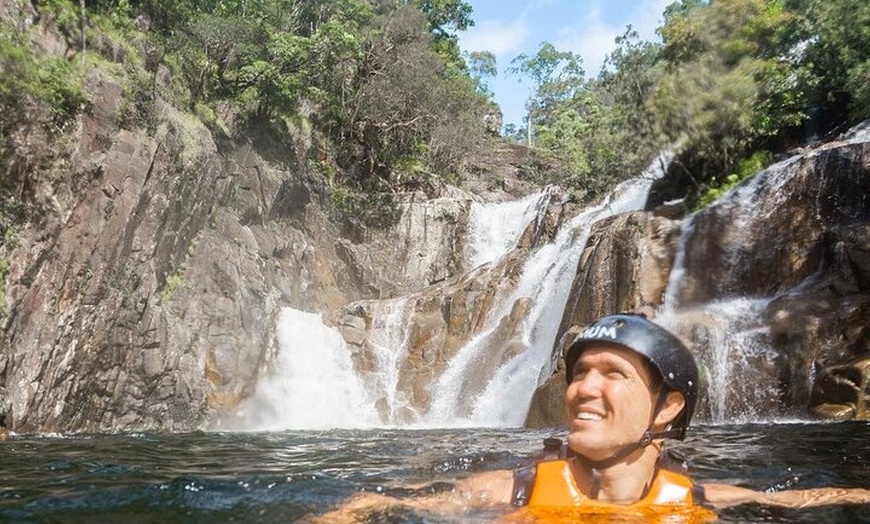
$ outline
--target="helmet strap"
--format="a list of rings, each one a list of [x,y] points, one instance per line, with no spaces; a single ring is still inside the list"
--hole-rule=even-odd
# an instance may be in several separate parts
[[[674,429],[669,428],[663,431],[653,432],[652,427],[656,416],[663,406],[666,401],[668,391],[664,388],[659,391],[655,405],[651,415],[648,429],[641,435],[640,439],[636,442],[624,445],[609,457],[601,460],[591,460],[578,454],[578,456],[584,464],[592,470],[593,480],[600,478],[599,470],[609,468],[620,462],[628,456],[638,450],[646,447],[651,444],[654,440],[666,438],[678,438],[682,435],[684,430],[682,428]]]

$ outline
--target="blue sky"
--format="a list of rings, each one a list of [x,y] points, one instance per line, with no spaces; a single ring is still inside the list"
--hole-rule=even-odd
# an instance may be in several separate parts
[[[507,73],[513,59],[520,54],[535,55],[542,41],[548,41],[561,51],[570,51],[582,56],[587,77],[597,76],[605,57],[615,46],[614,39],[622,34],[630,23],[643,40],[657,40],[655,29],[661,25],[663,10],[675,0],[464,0],[473,7],[474,26],[458,35],[462,51],[490,51],[496,56],[499,73],[498,78],[487,81],[504,115],[504,123],[521,124],[524,113],[524,104],[531,86],[527,80],[521,83],[519,78]]]

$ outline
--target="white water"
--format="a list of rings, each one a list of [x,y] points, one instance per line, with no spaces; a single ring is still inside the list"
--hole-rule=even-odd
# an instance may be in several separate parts
[[[556,239],[532,252],[513,291],[494,309],[480,335],[466,342],[430,389],[432,401],[427,412],[419,413],[399,390],[401,365],[407,356],[407,325],[413,296],[379,303],[374,309],[368,340],[374,369],[361,373],[354,369],[349,349],[337,332],[325,326],[317,315],[288,309],[281,313],[277,333],[279,355],[273,372],[262,379],[255,395],[246,407],[246,427],[253,429],[276,429],[389,426],[447,427],[476,426],[518,426],[523,423],[533,392],[554,371],[553,346],[576,267],[594,222],[619,213],[642,209],[654,178],[659,176],[667,155],[657,160],[641,178],[620,184],[608,199],[574,217],[558,233]],[[473,206],[471,236],[466,248],[470,268],[495,263],[513,249],[525,228],[534,220],[540,220],[555,188],[548,188],[541,193],[512,203]],[[492,339],[499,324],[519,302],[528,301],[531,306],[520,333],[507,348]]]
[[[700,369],[703,397],[698,414],[712,423],[743,423],[774,418],[779,414],[780,394],[776,364],[779,357],[770,345],[770,333],[764,322],[764,311],[771,300],[766,298],[753,299],[743,297],[709,303],[693,308],[668,310],[657,314],[656,321],[676,332],[688,325],[693,327],[694,353]]]
[[[652,180],[627,181],[614,191],[615,197],[574,217],[558,234],[556,240],[532,253],[512,294],[498,306],[481,335],[467,342],[457,353],[431,391],[433,402],[428,412],[418,413],[398,388],[400,367],[407,354],[407,323],[410,300],[403,298],[380,302],[372,314],[376,315],[368,335],[374,369],[361,374],[354,369],[349,350],[338,332],[324,325],[318,315],[287,309],[280,314],[277,333],[278,357],[274,371],[262,379],[256,393],[245,409],[245,427],[258,430],[348,428],[384,426],[451,427],[474,426],[521,426],[534,390],[553,371],[552,348],[578,260],[593,223],[607,216],[643,207]],[[478,235],[474,242],[477,263],[493,263],[513,249],[522,231],[545,210],[550,190],[523,200],[523,205],[481,206],[474,215],[478,221],[471,229],[491,230],[494,223],[508,223],[506,209],[523,217],[502,230],[512,243],[501,242],[497,236]],[[533,306],[524,324],[519,348],[492,347],[487,344],[501,319],[509,314],[516,300],[531,299]],[[491,353],[510,350],[515,354],[495,370],[490,365],[506,356]],[[485,352],[490,368],[472,369]],[[482,375],[489,379],[484,384],[468,384],[469,377]],[[473,391],[470,399],[462,393]]]
[[[264,379],[248,408],[248,426],[259,429],[392,426],[450,427],[471,426],[521,426],[534,389],[550,375],[554,367],[552,349],[577,262],[594,222],[614,214],[642,208],[655,170],[667,160],[656,162],[643,179],[624,184],[613,193],[610,200],[575,217],[559,231],[555,240],[531,253],[513,290],[495,308],[478,335],[464,344],[430,388],[432,399],[429,409],[421,412],[399,391],[400,369],[407,356],[407,324],[414,296],[382,302],[371,310],[375,316],[369,338],[373,370],[359,373],[351,363],[350,353],[339,334],[323,325],[318,316],[288,310],[282,314],[278,329],[279,357],[274,373]],[[691,307],[680,303],[681,288],[692,278],[703,278],[704,268],[685,268],[686,253],[692,250],[695,216],[686,218],[663,304],[655,318],[693,344],[706,385],[698,412],[713,422],[748,422],[776,418],[780,403],[776,368],[779,356],[773,351],[763,317],[772,296],[729,296],[726,284],[713,302]],[[752,231],[784,194],[784,184],[798,164],[794,156],[766,169],[719,200],[712,211],[724,214],[734,227],[717,239],[727,268],[737,268],[748,254],[742,247],[741,230]],[[543,193],[512,203],[473,206],[465,267],[484,272],[512,250],[523,231],[539,214],[551,195]],[[519,333],[506,344],[494,337],[499,323],[520,303],[531,306]],[[856,132],[857,140],[864,140],[869,130]],[[723,280],[740,275],[725,270]]]
[[[661,177],[673,154],[666,151],[655,159],[640,177],[620,184],[603,202],[582,212],[561,228],[554,241],[539,248],[526,263],[516,288],[488,320],[486,328],[458,351],[431,390],[433,401],[423,420],[424,425],[436,427],[478,426],[482,427],[521,426],[524,422],[533,393],[556,369],[553,354],[555,339],[579,259],[594,223],[610,216],[643,208],[653,181]],[[524,299],[531,300],[531,310],[525,320],[518,347],[493,347],[492,342],[500,321],[508,316],[517,302]],[[499,357],[510,357],[498,368],[473,369],[478,362],[490,362],[482,354],[491,357],[493,352],[500,352]],[[476,217],[480,224],[490,224],[499,221],[480,212]],[[487,383],[469,388],[469,377],[486,377]],[[538,217],[545,211],[545,197],[537,201]],[[470,399],[465,395],[470,389],[475,393]],[[536,216],[528,216],[527,223]],[[471,229],[481,229],[479,224]]]
[[[727,293],[728,284],[752,255],[746,248],[744,235],[764,231],[761,226],[788,196],[785,186],[798,164],[799,156],[792,156],[768,167],[724,195],[708,209],[685,219],[662,305],[657,312],[656,321],[694,343],[693,350],[706,383],[701,407],[707,419],[715,423],[765,421],[779,417],[780,393],[776,366],[779,356],[772,346],[769,329],[765,321],[765,311],[773,296],[736,296]],[[684,305],[680,303],[680,295],[686,285],[694,279],[703,281],[709,278],[705,268],[686,268],[686,257],[689,250],[701,248],[695,244],[695,222],[704,213],[720,213],[730,225],[724,235],[715,239],[722,255],[716,264],[728,270],[721,273],[720,296],[705,304]]]
[[[245,429],[261,430],[351,428],[375,427],[379,421],[376,410],[351,361],[350,351],[339,333],[325,325],[319,315],[286,308],[281,312],[277,327],[278,355],[274,372],[260,380],[256,393],[241,415]]]
[[[542,247],[529,258],[515,290],[490,319],[486,329],[460,349],[432,389],[433,403],[424,420],[426,425],[444,427],[471,426],[522,426],[534,389],[553,371],[552,350],[579,257],[594,223],[607,216],[642,208],[651,184],[651,180],[634,180],[623,184],[613,192],[618,198],[587,210],[574,218],[559,232],[555,241]],[[516,301],[523,298],[532,299],[532,309],[525,321],[520,352],[495,370],[471,370],[482,353],[508,350],[488,345],[501,319],[509,314]],[[465,384],[469,376],[480,376],[482,371],[492,378],[473,398],[465,398],[462,393],[469,388]]]
[[[472,269],[481,265],[491,263],[498,260],[507,252],[515,247],[520,236],[532,220],[544,210],[555,188],[549,188],[539,193],[533,194],[519,200],[500,203],[485,203],[473,202],[470,209],[469,228],[465,251],[468,259],[467,269]]]
[[[379,310],[373,312],[375,318],[367,339],[372,352],[374,370],[363,375],[370,395],[380,401],[385,411],[382,418],[392,424],[410,424],[416,422],[419,418],[417,411],[399,388],[400,368],[407,354],[408,345],[407,340],[406,320],[409,314],[410,302],[404,299],[381,302]]]

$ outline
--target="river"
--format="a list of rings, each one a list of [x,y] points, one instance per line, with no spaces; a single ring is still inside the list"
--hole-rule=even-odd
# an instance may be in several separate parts
[[[0,443],[0,522],[29,523],[154,523],[293,522],[308,514],[323,514],[356,492],[373,491],[408,497],[407,485],[429,483],[448,489],[451,482],[472,472],[515,467],[529,462],[547,435],[563,436],[558,429],[546,430],[492,428],[468,429],[382,429],[263,432],[203,432],[183,434],[79,435],[19,435]],[[691,477],[700,482],[727,482],[760,489],[775,487],[870,486],[868,422],[831,423],[781,422],[732,425],[700,425],[692,431],[686,441],[672,444],[690,459]],[[820,509],[791,510],[749,505],[721,511],[719,522],[836,523],[870,522],[870,506],[837,506]],[[371,518],[370,522],[419,523],[477,523],[493,521],[499,513],[469,510],[455,515],[407,512]]]

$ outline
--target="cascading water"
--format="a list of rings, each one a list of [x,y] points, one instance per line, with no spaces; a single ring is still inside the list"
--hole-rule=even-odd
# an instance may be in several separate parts
[[[487,328],[458,352],[432,389],[434,399],[427,417],[429,424],[439,426],[520,426],[524,421],[534,390],[551,375],[555,367],[552,357],[552,350],[579,257],[595,222],[610,216],[644,208],[653,180],[661,177],[672,156],[669,151],[658,156],[640,177],[620,184],[601,204],[588,209],[573,218],[559,232],[554,241],[539,248],[527,261],[515,290],[489,320]],[[520,348],[512,348],[503,364],[494,369],[472,370],[476,355],[503,349],[488,345],[500,321],[523,299],[531,299],[531,309],[524,321]],[[489,377],[488,381],[473,398],[463,398],[461,386],[469,375]]]
[[[330,427],[356,428],[373,426],[424,425],[428,423],[399,389],[400,369],[407,352],[407,326],[413,296],[377,302],[370,311],[373,319],[368,331],[367,343],[371,351],[371,370],[355,370],[350,358],[351,351],[337,331],[323,324],[319,316],[287,308],[280,315],[277,328],[278,360],[270,375],[262,379],[255,395],[245,406],[241,426],[250,429],[316,429]],[[497,260],[515,246],[525,227],[544,209],[554,188],[549,188],[521,200],[497,204],[472,204],[469,242],[465,251],[470,255],[466,265],[469,269]]]
[[[765,321],[765,310],[775,296],[766,294],[751,296],[731,291],[740,282],[755,255],[746,245],[747,236],[763,230],[761,226],[789,194],[784,188],[798,157],[791,157],[769,167],[734,189],[706,210],[686,218],[662,305],[656,315],[657,321],[692,341],[705,384],[699,412],[715,423],[769,420],[780,416],[782,394],[778,366],[781,357],[772,347],[769,329]],[[687,259],[692,250],[709,249],[709,240],[696,226],[709,213],[720,213],[719,223],[728,224],[728,228],[714,239],[717,252],[716,267],[687,267]],[[715,290],[715,296],[708,300],[684,299],[685,292],[698,282],[704,282]],[[708,284],[715,269],[717,282]]]
[[[528,256],[515,288],[493,308],[478,335],[467,341],[454,355],[439,378],[430,385],[431,402],[427,411],[414,406],[400,389],[402,364],[408,355],[407,327],[414,296],[377,302],[372,308],[367,343],[371,352],[368,369],[361,372],[354,368],[350,351],[337,331],[325,326],[318,316],[289,309],[282,311],[278,326],[279,357],[273,372],[262,380],[257,392],[244,409],[245,427],[254,429],[401,426],[444,427],[473,426],[521,426],[535,389],[551,375],[555,366],[551,353],[579,258],[594,223],[606,217],[643,208],[653,180],[660,177],[669,155],[662,155],[641,178],[622,183],[605,201],[573,217],[557,234],[554,241],[544,245]],[[556,188],[548,188],[539,194],[514,202],[471,206],[466,266],[469,270],[496,263],[514,249],[525,228],[543,219]],[[507,347],[494,336],[501,322],[521,303],[527,306],[518,334]]]
[[[466,244],[467,269],[471,269],[497,260],[516,245],[518,239],[530,221],[544,212],[550,196],[557,188],[549,187],[543,191],[518,200],[501,203],[485,203],[473,202],[470,209],[468,238]]]
[[[552,352],[577,263],[595,221],[644,206],[652,176],[621,185],[605,203],[577,215],[552,234],[553,193],[545,192],[513,203],[472,206],[463,266],[468,271],[408,296],[359,304],[365,320],[365,341],[348,347],[341,336],[313,316],[288,310],[282,314],[277,336],[280,354],[272,375],[262,379],[257,393],[248,406],[247,427],[261,428],[521,426],[534,390],[551,376],[555,365]],[[839,245],[861,250],[861,242],[834,228],[866,217],[866,193],[860,165],[844,179],[837,175],[841,162],[850,167],[861,160],[860,147],[837,152],[831,143],[777,163],[738,186],[706,210],[685,218],[663,302],[655,319],[691,343],[706,382],[697,412],[713,423],[766,421],[781,418],[816,391],[811,375],[818,347],[824,349],[831,336],[804,329],[803,319],[831,319],[841,311],[851,314],[850,303],[823,305],[821,313],[814,309],[816,302],[803,302],[802,289],[824,294],[840,278],[851,278],[848,267],[832,276],[827,264],[841,263]],[[856,131],[849,141],[866,142],[870,128]],[[300,340],[287,334],[316,327]]]
[[[519,426],[523,423],[533,392],[553,371],[552,349],[577,262],[594,223],[609,216],[643,208],[653,179],[660,176],[667,154],[656,161],[642,177],[622,184],[602,203],[573,217],[558,233],[555,240],[537,249],[527,260],[515,288],[494,307],[483,328],[456,353],[441,376],[429,387],[432,398],[429,409],[421,414],[398,389],[400,367],[407,354],[407,325],[413,296],[380,302],[369,311],[375,318],[368,330],[368,345],[372,350],[371,369],[360,372],[353,369],[350,350],[336,331],[324,325],[318,316],[289,309],[282,312],[278,327],[279,358],[272,375],[261,380],[259,389],[247,407],[246,427],[258,429],[393,426],[453,427],[464,426]],[[542,219],[555,188],[547,188],[541,193],[516,202],[472,206],[467,268],[496,263],[515,247],[526,226]],[[492,338],[500,322],[520,303],[529,304],[516,345],[501,348]],[[468,377],[484,377],[478,384]]]
[[[374,325],[370,328],[368,340],[372,355],[374,370],[365,375],[367,389],[370,395],[376,398],[375,403],[381,414],[380,419],[395,424],[410,424],[420,419],[416,409],[399,389],[400,367],[407,354],[407,342],[406,321],[409,311],[410,302],[404,298],[381,302],[373,313]]]
[[[515,290],[488,321],[487,329],[466,344],[455,356],[432,390],[434,399],[426,423],[436,426],[518,426],[523,423],[531,397],[538,384],[552,372],[551,352],[578,259],[593,224],[598,220],[615,214],[643,208],[652,180],[639,179],[624,183],[614,191],[615,197],[574,217],[559,233],[555,241],[542,247],[529,258]],[[526,297],[533,299],[531,310],[525,320],[521,350],[497,368],[478,371],[469,368],[477,362],[476,355],[501,349],[490,347],[488,343],[502,318],[509,314],[515,303]],[[464,398],[462,385],[468,375],[491,377],[489,381],[474,398]]]
[[[692,326],[691,338],[694,342],[695,355],[700,369],[702,388],[702,395],[698,410],[699,415],[714,423],[745,423],[777,415],[782,393],[778,386],[778,355],[771,347],[769,330],[762,322],[764,310],[770,302],[770,298],[734,298],[683,309],[670,309],[657,314],[656,321],[676,331],[682,326]]]
[[[240,415],[242,428],[259,430],[302,429],[325,429],[335,427],[361,428],[375,426],[379,421],[378,415],[353,365],[350,352],[339,333],[324,324],[319,315],[286,308],[280,314],[277,326],[277,339],[279,350],[274,372],[260,381],[256,393]]]

